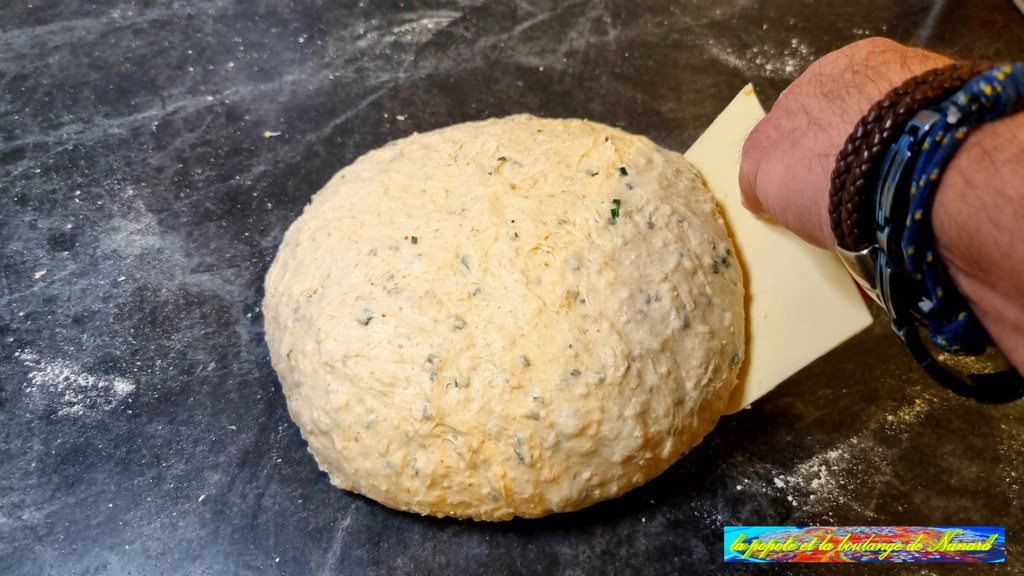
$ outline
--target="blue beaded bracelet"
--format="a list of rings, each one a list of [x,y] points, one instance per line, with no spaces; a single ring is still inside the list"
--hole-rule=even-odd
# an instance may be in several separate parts
[[[985,330],[950,280],[935,250],[935,241],[929,218],[931,208],[943,171],[972,129],[985,122],[992,121],[1024,109],[1024,63],[999,66],[969,81],[954,95],[933,110],[938,117],[927,127],[919,155],[914,166],[910,195],[909,211],[901,243],[903,262],[924,297],[918,305],[918,314],[926,322],[931,340],[942,350],[953,353],[980,354],[987,347],[989,339]]]

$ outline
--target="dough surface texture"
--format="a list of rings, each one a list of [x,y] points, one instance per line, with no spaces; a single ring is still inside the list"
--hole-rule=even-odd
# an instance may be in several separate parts
[[[645,139],[599,123],[518,115],[449,127],[401,139],[369,152],[335,175],[288,229],[266,279],[264,310],[267,343],[291,413],[315,458],[335,486],[360,493],[390,507],[430,515],[489,520],[539,516],[578,509],[619,495],[660,474],[709,432],[722,413],[743,358],[744,314],[742,273],[722,219],[699,174],[680,156]]]

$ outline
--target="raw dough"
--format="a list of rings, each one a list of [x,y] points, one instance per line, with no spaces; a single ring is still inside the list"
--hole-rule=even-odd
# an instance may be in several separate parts
[[[338,487],[358,492],[391,507],[431,515],[496,520],[573,510],[616,496],[658,475],[704,437],[721,415],[742,360],[744,335],[742,275],[721,217],[698,173],[677,153],[661,149],[648,140],[605,125],[579,120],[552,120],[520,115],[454,126],[402,139],[370,152],[334,176],[288,230],[267,277],[264,308],[268,346],[291,412],[319,465]]]

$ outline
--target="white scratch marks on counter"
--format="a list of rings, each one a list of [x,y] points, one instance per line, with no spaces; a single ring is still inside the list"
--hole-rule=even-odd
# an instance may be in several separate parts
[[[329,547],[321,565],[315,573],[324,576],[332,576],[338,573],[337,566],[341,557],[342,552],[345,547],[346,534],[351,521],[351,511],[344,516],[344,517],[337,521],[334,534]]]
[[[353,48],[360,49],[367,49],[371,48],[378,50],[382,47],[398,42],[416,44],[423,44],[430,40],[436,32],[462,16],[460,12],[445,10],[419,12],[413,17],[402,18],[397,22],[382,23],[375,19],[371,21],[370,26],[359,30],[359,38],[353,43]]]
[[[29,369],[28,380],[24,385],[25,392],[45,404],[56,408],[58,416],[69,417],[94,415],[108,411],[121,404],[126,397],[135,391],[136,385],[133,381],[123,377],[91,374],[75,363],[58,359],[45,359],[30,350],[21,350],[16,353],[16,359]]]
[[[342,114],[334,118],[320,129],[310,135],[315,140],[319,140],[329,134],[339,125],[347,121],[362,111],[387,92],[392,85],[388,83],[382,87],[369,94],[354,106],[350,108]]]
[[[0,33],[0,51],[7,59],[16,54],[36,54],[50,46],[66,45],[121,27],[144,25],[158,19],[174,16],[174,10],[167,8],[156,8],[137,12],[130,10],[115,10],[103,16],[89,17],[59,21],[48,24],[24,28],[18,28]]]
[[[63,145],[58,148],[49,150],[40,158],[46,158],[79,144],[86,144],[104,137],[119,136],[126,131],[176,112],[192,112],[213,105],[229,96],[238,90],[232,89],[219,94],[189,97],[168,104],[113,118],[92,118],[87,123],[75,122],[58,126],[48,131],[40,131],[24,137],[10,140],[0,147],[1,151],[19,146],[35,144],[44,145],[58,142]],[[32,157],[32,165],[39,164],[40,156]],[[10,176],[16,175],[25,168],[12,170]]]

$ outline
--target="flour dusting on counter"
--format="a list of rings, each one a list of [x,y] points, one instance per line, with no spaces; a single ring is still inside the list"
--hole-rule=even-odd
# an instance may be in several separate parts
[[[729,41],[718,38],[706,38],[707,50],[713,58],[750,76],[763,76],[775,79],[794,79],[814,58],[814,52],[810,45],[798,37],[793,37],[787,42],[771,45],[742,47],[733,45]]]
[[[799,464],[788,474],[778,474],[773,480],[775,486],[786,491],[786,499],[796,507],[822,507],[833,508],[835,504],[844,501],[843,486],[850,480],[853,467],[850,450],[844,448],[834,448],[817,454]]]
[[[893,464],[884,450],[880,450],[879,438],[886,438],[894,442],[902,442],[918,430],[929,413],[938,406],[938,400],[932,396],[913,397],[905,404],[879,412],[868,426],[868,430],[833,446],[824,447],[809,457],[789,467],[772,469],[767,482],[763,482],[763,492],[783,496],[799,515],[820,515],[824,520],[839,522],[844,519],[831,516],[830,511],[853,505],[851,496],[871,484],[883,483],[893,475]],[[859,509],[869,517],[875,517],[877,512],[869,507]],[[746,481],[736,489],[756,489],[753,482]],[[901,503],[893,503],[899,509]]]
[[[30,369],[28,380],[24,385],[24,391],[43,401],[56,407],[58,416],[80,416],[93,415],[113,409],[137,388],[135,383],[129,379],[117,376],[98,376],[87,372],[77,365],[67,361],[42,358],[30,350],[21,350],[16,353],[17,360]]]

